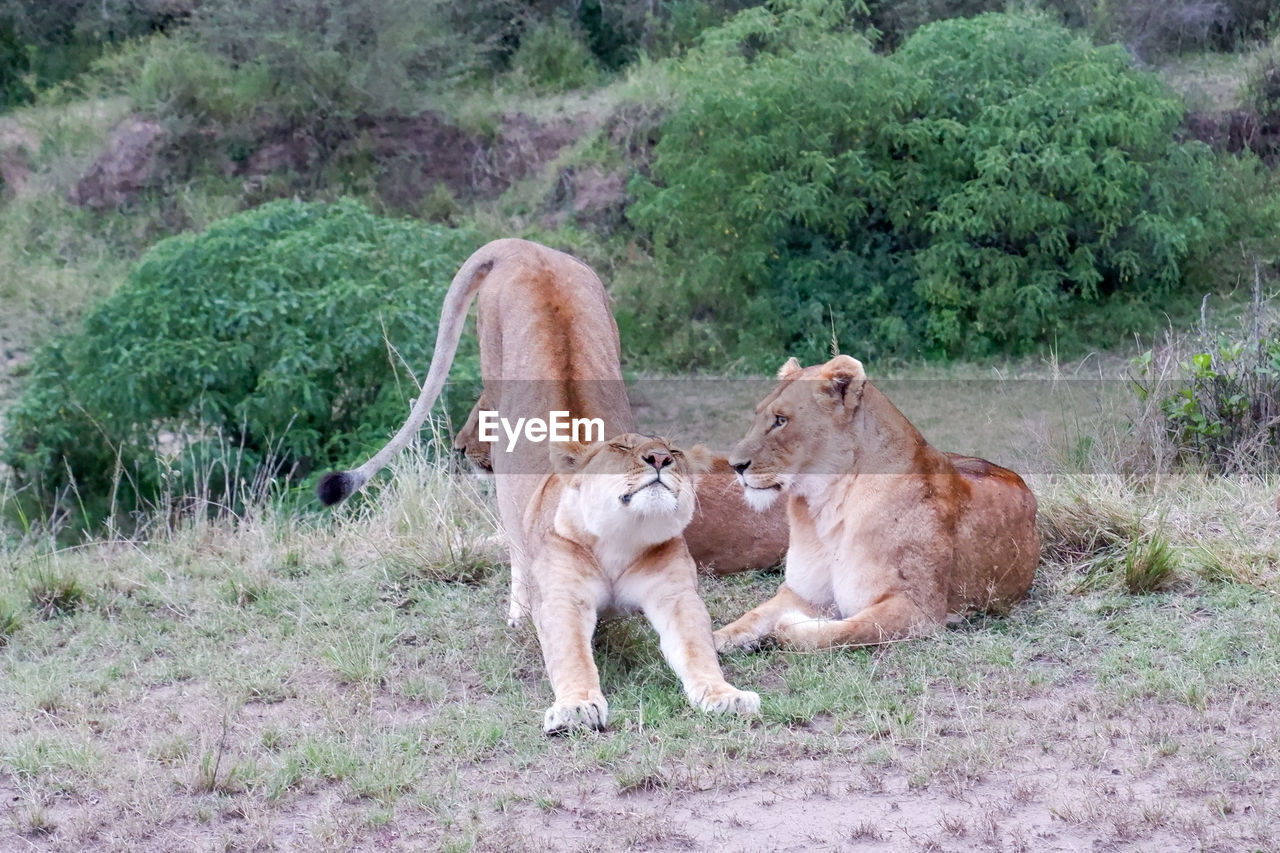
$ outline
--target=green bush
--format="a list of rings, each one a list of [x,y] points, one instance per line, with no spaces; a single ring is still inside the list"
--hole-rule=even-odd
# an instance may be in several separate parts
[[[1258,323],[1249,335],[1211,335],[1202,331],[1198,348],[1181,366],[1186,379],[1171,385],[1156,378],[1150,351],[1139,360],[1138,392],[1144,399],[1154,396],[1175,459],[1200,464],[1220,473],[1241,473],[1274,472],[1280,464],[1280,325],[1265,330]]]
[[[0,0],[0,108],[33,100],[41,89],[72,78],[88,69],[108,46],[154,31],[163,30],[173,25],[179,16],[178,7],[163,0],[38,0]]]
[[[819,359],[835,337],[862,353],[982,354],[1072,337],[1077,318],[1090,306],[1154,304],[1193,284],[1226,239],[1264,233],[1274,219],[1243,208],[1240,182],[1259,181],[1256,163],[1222,166],[1204,145],[1177,142],[1182,105],[1154,76],[1135,70],[1122,48],[1098,48],[1044,17],[991,14],[924,25],[892,56],[876,55],[861,37],[816,24],[811,2],[780,10],[753,9],[704,37],[704,45],[683,64],[686,94],[666,120],[655,155],[652,183],[637,180],[631,218],[653,238],[656,258],[674,288],[672,295],[623,294],[623,322],[629,336],[677,363],[772,362],[783,352]],[[1095,331],[1112,340],[1127,329],[1095,321]]]
[[[546,22],[535,25],[523,35],[512,59],[513,71],[523,79],[527,85],[536,90],[549,91],[563,91],[589,85],[597,79],[599,72],[592,54],[566,18],[557,16]]]
[[[1280,116],[1280,37],[1273,40],[1253,56],[1246,70],[1242,98],[1246,106],[1255,111],[1265,123],[1275,123]]]
[[[45,512],[62,508],[93,524],[106,513],[169,497],[193,495],[218,499],[258,479],[302,477],[314,468],[348,462],[380,444],[403,419],[417,387],[410,371],[422,372],[429,364],[441,300],[452,276],[475,244],[472,235],[447,228],[377,218],[352,201],[326,205],[283,201],[224,219],[205,232],[162,240],[141,261],[119,291],[87,316],[80,331],[50,344],[37,354],[27,387],[7,416],[4,454],[27,498]],[[479,379],[473,341],[464,340],[452,378],[465,384]],[[474,385],[457,398],[460,407],[474,400]]]
[[[1009,4],[1007,0],[868,0],[869,21],[881,35],[882,43],[891,46],[898,45],[919,27],[934,21],[963,17],[969,17],[986,12],[1003,12]]]
[[[489,65],[511,35],[520,5],[519,0],[484,0],[463,4],[440,0],[298,0],[285,4],[270,0],[203,0],[190,26],[200,44],[238,69],[255,72],[269,85],[269,105],[295,121],[314,122],[317,109],[344,116],[360,112],[377,113],[414,105],[413,95],[430,85],[473,73]]]

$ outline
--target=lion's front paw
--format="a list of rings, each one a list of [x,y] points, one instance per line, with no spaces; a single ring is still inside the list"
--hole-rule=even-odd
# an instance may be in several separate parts
[[[606,700],[599,694],[583,700],[558,702],[545,711],[543,729],[545,734],[558,734],[577,729],[591,729],[602,730],[606,727],[608,710]]]
[[[518,629],[528,614],[528,609],[513,593],[509,602],[507,621],[508,627]]]
[[[757,637],[745,631],[735,629],[731,624],[713,633],[713,638],[716,651],[721,652],[736,650],[750,650],[755,648],[759,641]]]
[[[739,690],[726,683],[721,685],[714,685],[703,690],[700,695],[692,698],[694,706],[707,713],[721,714],[728,713],[743,715],[752,715],[760,712],[760,696],[755,692]]]

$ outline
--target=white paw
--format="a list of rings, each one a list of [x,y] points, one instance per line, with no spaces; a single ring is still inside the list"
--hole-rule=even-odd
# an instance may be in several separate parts
[[[707,688],[698,698],[694,699],[693,704],[705,713],[724,714],[753,715],[760,712],[760,696],[755,692],[739,690],[727,684]]]
[[[561,733],[576,729],[591,729],[602,730],[606,727],[608,710],[606,700],[601,696],[596,696],[591,698],[575,702],[559,702],[547,709],[544,715],[543,732],[548,735]]]
[[[522,606],[515,596],[513,595],[509,604],[507,620],[507,625],[511,628],[516,628],[520,626],[528,612],[526,608]]]
[[[733,650],[749,650],[755,648],[758,644],[758,639],[745,632],[732,631],[727,628],[723,628],[713,633],[714,646],[717,652],[723,652]]]
[[[789,631],[797,626],[814,621],[814,617],[797,610],[789,610],[781,615],[777,620],[775,630],[781,632]]]

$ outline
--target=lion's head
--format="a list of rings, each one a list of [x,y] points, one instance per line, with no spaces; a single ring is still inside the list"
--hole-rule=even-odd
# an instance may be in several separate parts
[[[824,364],[803,368],[795,358],[789,359],[778,372],[779,385],[757,407],[752,425],[746,437],[736,445],[728,460],[739,475],[747,502],[758,511],[768,508],[781,493],[795,490],[801,474],[821,476],[843,473],[852,448],[849,426],[861,400],[865,374],[861,362],[841,354]]]
[[[679,535],[692,519],[695,507],[695,476],[710,464],[710,453],[700,444],[685,452],[664,438],[629,433],[589,445],[572,443],[553,445],[551,450],[553,466],[566,482],[559,510],[595,537],[621,539],[643,545],[660,543]]]

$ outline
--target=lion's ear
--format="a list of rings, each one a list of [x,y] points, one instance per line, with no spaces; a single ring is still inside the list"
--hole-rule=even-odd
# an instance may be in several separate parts
[[[791,357],[787,361],[777,372],[776,377],[779,380],[786,380],[791,378],[803,369],[799,361],[795,357]]]
[[[713,460],[713,453],[703,444],[698,444],[683,451],[694,475],[704,474],[712,468]]]
[[[552,468],[555,473],[567,475],[575,473],[589,454],[593,443],[571,442],[553,442],[549,444],[549,454]]]
[[[861,362],[847,355],[838,355],[823,366],[822,375],[824,381],[821,387],[823,393],[830,396],[834,401],[847,406],[851,400],[855,405],[862,395],[862,384],[867,378]]]

